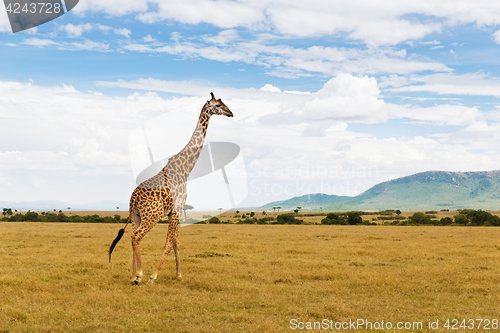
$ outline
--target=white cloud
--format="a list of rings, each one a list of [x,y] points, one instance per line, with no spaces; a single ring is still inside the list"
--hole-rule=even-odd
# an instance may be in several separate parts
[[[255,31],[271,31],[294,38],[334,35],[347,35],[350,39],[358,40],[368,45],[394,45],[407,41],[418,40],[432,33],[440,32],[444,25],[452,26],[458,24],[475,24],[480,27],[500,25],[500,5],[495,2],[482,3],[480,7],[476,3],[466,0],[459,0],[452,2],[438,2],[428,0],[406,3],[395,1],[375,2],[363,0],[354,0],[349,2],[327,1],[304,1],[300,2],[278,1],[244,1],[234,2],[223,0],[213,1],[193,0],[178,2],[154,0],[141,2],[109,0],[90,0],[78,5],[74,10],[76,14],[83,15],[87,12],[104,12],[113,16],[137,14],[137,19],[146,23],[153,23],[161,21],[174,21],[183,24],[194,24],[206,23],[222,29],[233,29],[241,27]],[[409,15],[413,15],[411,20],[405,18]]]
[[[270,84],[267,84],[265,85],[259,89],[263,91],[274,92],[281,92],[281,90],[277,87]]]
[[[29,45],[37,47],[52,46],[56,46],[61,44],[58,43],[48,39],[30,38],[29,39],[25,39],[21,44]]]
[[[184,58],[202,58],[224,62],[241,62],[259,65],[269,69],[265,72],[271,75],[289,78],[304,76],[310,73],[320,73],[332,76],[343,72],[376,75],[382,73],[389,73],[406,74],[424,71],[451,71],[447,66],[416,55],[407,55],[405,50],[396,50],[389,48],[382,48],[361,50],[354,48],[344,48],[317,46],[313,46],[306,48],[296,48],[285,45],[269,45],[268,35],[258,36],[256,40],[248,41],[241,41],[236,38],[218,35],[214,36],[203,36],[203,42],[197,42],[192,40],[184,41],[179,33],[173,33],[172,37],[175,42],[156,46],[146,45],[133,42],[122,47],[127,50],[136,52],[159,53],[165,53],[180,56]],[[205,44],[206,40],[219,43],[217,44]],[[229,34],[233,37],[233,31]]]
[[[483,114],[475,107],[469,107],[458,105],[443,104],[429,107],[406,106],[392,105],[388,107],[390,118],[400,119],[405,118],[440,126],[442,125],[453,126],[466,126],[477,123],[483,119]]]
[[[109,44],[106,43],[96,42],[89,40],[84,40],[83,42],[61,43],[59,45],[59,49],[63,50],[74,51],[79,51],[83,50],[90,51],[105,52],[109,52],[110,50]]]
[[[106,32],[110,32],[108,31],[113,30],[113,28],[109,26],[98,24],[94,25],[100,30]]]
[[[132,33],[129,29],[125,28],[120,28],[122,29],[114,29],[114,33],[118,35],[121,35],[126,37],[129,38],[131,33]]]
[[[151,42],[156,41],[156,39],[150,36],[152,35],[148,34],[147,36],[143,37],[142,41],[143,40],[145,42]]]
[[[435,40],[433,41],[427,41],[421,42],[418,44],[425,45],[439,45],[440,43],[440,41]]]
[[[430,92],[442,95],[466,95],[489,96],[500,96],[500,78],[490,76],[484,73],[470,73],[464,74],[442,73],[436,73],[423,76],[411,75],[407,85],[386,89],[392,92]]]
[[[227,45],[229,41],[230,42],[234,42],[235,40],[239,39],[239,35],[236,29],[227,29],[229,30],[224,30],[219,33],[215,36],[205,36],[203,39],[205,42],[214,44],[223,45]]]
[[[499,123],[486,123],[482,112],[476,108],[452,105],[444,105],[427,108],[395,105],[382,101],[376,79],[343,74],[330,79],[319,91],[306,94],[288,93],[271,84],[262,89],[221,88],[217,85],[147,79],[132,81],[102,82],[98,85],[133,90],[127,97],[112,97],[102,94],[82,93],[69,84],[50,87],[37,86],[32,83],[0,82],[0,116],[4,125],[0,142],[0,183],[12,200],[34,200],[42,197],[82,202],[111,198],[125,202],[134,186],[128,158],[128,134],[140,124],[167,112],[178,112],[195,119],[211,90],[231,108],[235,118],[213,118],[206,140],[234,142],[242,148],[249,168],[250,178],[250,192],[261,191],[253,197],[258,205],[281,196],[288,197],[318,190],[333,194],[354,195],[381,181],[430,169],[463,171],[496,169],[500,160],[497,154],[481,154],[472,149],[495,151],[500,149]],[[460,126],[459,130],[449,133],[406,137],[378,138],[376,134],[351,132],[348,125],[357,122],[371,123],[376,133],[377,124],[389,118],[407,119],[430,123],[434,126]],[[179,93],[190,97],[163,99],[154,90]],[[264,193],[271,187],[291,190],[276,195]],[[192,129],[188,126],[171,130],[190,134]],[[30,198],[23,197],[23,192],[29,188]],[[327,177],[317,170],[327,170],[331,174]]]
[[[77,37],[81,36],[83,32],[87,32],[91,31],[94,27],[89,23],[85,23],[87,24],[83,24],[75,25],[71,24],[63,25],[59,26],[58,30],[63,31],[67,33],[69,37]]]
[[[12,31],[8,17],[7,12],[2,9],[6,7],[0,6],[0,32],[12,32]]]
[[[295,113],[305,120],[323,120],[330,119],[354,122],[371,123],[378,123],[387,121],[388,115],[384,102],[378,98],[380,91],[374,78],[364,77],[357,78],[349,74],[341,74],[325,83],[322,89],[306,97],[310,99],[302,105],[299,105]]]
[[[493,34],[493,39],[495,43],[500,44],[500,30],[498,30],[494,33]]]

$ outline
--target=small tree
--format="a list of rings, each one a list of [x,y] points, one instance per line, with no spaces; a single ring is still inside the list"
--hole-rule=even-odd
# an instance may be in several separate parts
[[[416,224],[431,224],[432,222],[429,216],[425,215],[424,213],[418,212],[409,217],[410,221],[411,221]]]
[[[186,212],[187,210],[191,210],[195,208],[192,205],[186,204],[183,206],[184,215],[185,219],[186,222],[187,220],[187,216]]]
[[[250,214],[250,217],[254,217],[255,215],[256,214],[252,211]]]
[[[349,212],[348,215],[348,223],[351,225],[361,224],[363,222],[360,213],[356,212]]]
[[[443,217],[445,218],[441,218],[440,223],[441,221],[441,224],[445,226],[448,225],[449,225],[453,223],[453,219],[450,217]]]
[[[299,211],[303,208],[301,207],[295,207],[297,208],[293,211],[297,214],[295,215],[298,215]]]
[[[219,218],[215,217],[212,217],[208,220],[209,224],[220,224],[221,222]]]
[[[461,225],[467,225],[469,222],[467,215],[463,214],[457,214],[459,215],[455,215],[454,218],[455,223]]]

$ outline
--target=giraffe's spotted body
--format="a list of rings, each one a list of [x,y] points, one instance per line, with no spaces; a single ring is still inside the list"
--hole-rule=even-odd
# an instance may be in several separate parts
[[[150,278],[150,282],[154,281],[169,252],[173,247],[176,260],[177,277],[181,278],[178,232],[179,215],[187,199],[186,187],[187,179],[197,161],[202,149],[209,121],[212,115],[224,115],[230,117],[234,115],[220,99],[216,100],[212,93],[212,99],[206,102],[201,112],[197,126],[189,142],[179,153],[169,158],[167,165],[156,175],[142,182],[133,192],[130,200],[129,213],[133,228],[132,237],[133,258],[132,277],[133,282],[139,283],[143,274],[140,247],[140,241],[159,221],[163,216],[168,216],[169,224],[166,242],[163,254],[155,271]],[[111,254],[114,245],[109,249]]]

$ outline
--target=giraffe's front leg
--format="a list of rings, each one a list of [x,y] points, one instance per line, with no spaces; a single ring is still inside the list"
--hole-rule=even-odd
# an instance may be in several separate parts
[[[178,225],[178,218],[176,212],[169,217],[169,225],[165,247],[161,258],[155,271],[150,278],[149,283],[153,283],[156,279],[159,272],[168,255],[172,249],[173,245],[175,241],[176,229]]]
[[[178,234],[178,226],[175,234],[175,238],[173,242],[173,246],[175,257],[176,263],[176,267],[177,279],[183,280],[182,279],[180,264],[181,261],[180,256],[180,251],[179,253],[180,248],[180,244]]]

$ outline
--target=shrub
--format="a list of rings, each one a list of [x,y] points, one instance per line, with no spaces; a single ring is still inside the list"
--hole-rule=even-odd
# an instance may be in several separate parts
[[[359,212],[349,212],[348,215],[348,220],[347,220],[349,225],[363,224],[362,223],[363,221],[361,216]]]
[[[347,225],[348,223],[346,216],[333,213],[329,213],[326,218],[321,220],[321,224],[332,225]]]
[[[296,219],[294,215],[292,214],[282,214],[277,216],[277,224],[302,224],[303,222],[302,220]]]
[[[468,219],[466,215],[464,214],[457,214],[459,215],[455,215],[454,218],[455,223],[461,225],[467,225],[468,223]]]
[[[443,219],[442,217],[440,221],[443,226],[449,225],[453,223],[453,219],[449,217],[444,217]]]
[[[60,222],[68,222],[68,218],[61,210],[58,215],[57,213],[57,221]]]
[[[25,214],[24,220],[27,221],[39,221],[39,217],[38,213],[29,211]]]
[[[338,220],[339,216],[338,214],[332,213],[328,213],[326,216],[327,220],[328,219]]]
[[[241,220],[238,222],[236,223],[239,224],[254,224],[258,221],[257,220],[256,218],[246,218],[248,219]]]
[[[219,218],[217,217],[211,217],[208,221],[209,224],[220,224],[221,222]]]
[[[415,224],[432,224],[432,222],[429,216],[425,215],[424,213],[418,212],[409,217],[410,222],[414,223]]]

